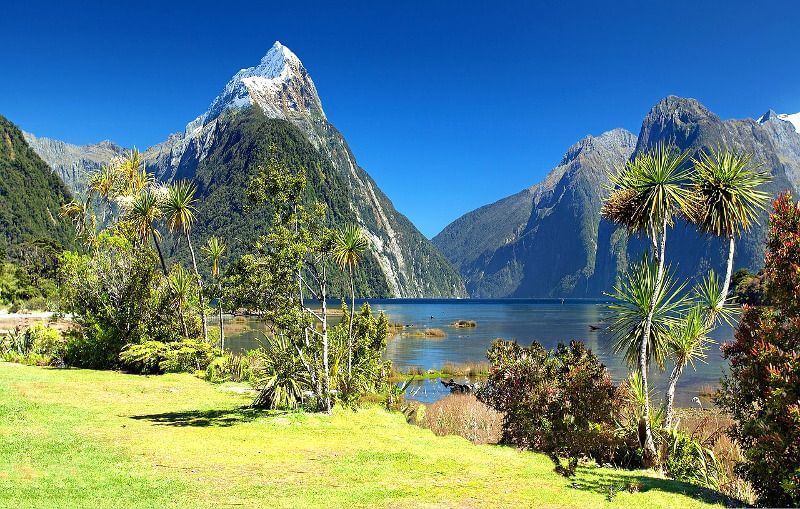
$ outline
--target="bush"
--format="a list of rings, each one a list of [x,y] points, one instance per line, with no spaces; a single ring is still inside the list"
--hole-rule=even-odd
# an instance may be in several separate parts
[[[733,343],[724,343],[722,350],[725,357],[730,360],[730,371],[723,379],[716,403],[731,414],[735,421],[729,435],[741,445],[746,461],[737,469],[752,485],[760,504],[771,506],[800,506],[800,386],[800,243],[800,204],[794,203],[790,195],[785,193],[773,202],[763,274],[768,305],[760,307],[745,306]]]
[[[229,381],[232,382],[246,382],[251,380],[252,374],[251,360],[256,354],[251,351],[247,355],[229,354],[217,358],[212,361],[206,369],[205,378],[210,381],[216,383]]]
[[[611,381],[609,373],[596,356],[581,343],[574,341],[567,345],[559,344],[555,351],[549,352],[536,342],[526,348],[512,342],[496,340],[489,350],[490,373],[486,385],[478,393],[478,397],[503,414],[503,442],[547,453],[555,463],[557,472],[573,476],[579,458],[586,456],[600,462],[618,462],[630,454],[628,442],[617,437],[615,419],[617,410],[621,405],[621,397],[618,390]],[[563,457],[568,460],[566,467],[561,463]]]
[[[140,344],[126,346],[120,354],[120,362],[124,369],[133,373],[144,374],[160,374],[170,372],[193,372],[206,370],[215,357],[214,349],[209,344],[202,341],[188,339],[170,343],[165,343],[157,341],[146,341]]]
[[[216,356],[214,348],[209,344],[199,340],[186,339],[181,341],[170,344],[170,348],[167,352],[166,357],[161,365],[164,372],[187,372],[204,371]]]
[[[167,344],[157,341],[145,341],[144,343],[125,346],[120,354],[120,361],[123,369],[132,373],[143,374],[160,374],[164,372],[162,365],[167,358],[167,354],[170,348]]]
[[[0,355],[5,361],[37,365],[46,365],[61,364],[65,355],[66,341],[59,331],[41,323],[31,326],[24,331],[16,330],[8,333],[0,339]]]
[[[60,260],[60,270],[62,297],[65,311],[73,314],[74,320],[81,328],[71,339],[68,351],[68,363],[75,366],[100,369],[116,368],[120,366],[120,354],[126,345],[155,341],[171,343],[183,338],[180,317],[186,323],[188,337],[197,337],[199,333],[199,321],[192,311],[195,302],[182,303],[180,313],[176,312],[175,296],[158,267],[158,260],[153,250],[122,237],[105,233],[100,235],[96,249],[88,256],[65,251]],[[193,285],[187,294],[197,295]]]
[[[667,475],[675,479],[700,485],[715,490],[719,490],[724,473],[722,464],[716,458],[713,451],[707,447],[697,438],[676,429],[669,429],[666,437],[667,459],[664,465]]]
[[[502,436],[503,415],[479,400],[472,394],[452,394],[426,407],[422,419],[418,424],[431,430],[435,435],[457,435],[477,444],[494,444],[499,442]]]

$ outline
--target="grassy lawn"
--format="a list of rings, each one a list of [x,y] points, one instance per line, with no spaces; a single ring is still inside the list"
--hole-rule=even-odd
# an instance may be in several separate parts
[[[436,437],[429,431],[407,424],[402,415],[374,407],[355,412],[339,409],[331,416],[253,412],[245,407],[251,398],[184,374],[149,377],[85,370],[57,370],[0,363],[0,507],[18,508],[125,507],[312,507],[603,507],[709,507],[716,499],[712,494],[678,482],[658,478],[646,473],[583,467],[571,481],[556,475],[546,456],[499,446],[476,446],[459,437]],[[621,492],[608,502],[608,485],[621,485],[636,480],[643,484],[640,493]]]

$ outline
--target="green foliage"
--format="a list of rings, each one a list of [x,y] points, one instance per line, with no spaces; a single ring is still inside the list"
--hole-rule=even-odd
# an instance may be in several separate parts
[[[718,149],[707,151],[701,151],[694,161],[694,172],[692,176],[692,188],[693,198],[686,210],[686,217],[703,231],[722,237],[739,236],[750,228],[751,224],[757,220],[759,212],[763,210],[768,197],[766,193],[757,189],[770,181],[768,174],[748,168],[752,155],[745,153]]]
[[[664,227],[672,224],[674,215],[681,210],[685,210],[691,201],[692,197],[684,185],[691,175],[685,164],[689,156],[688,152],[679,150],[673,145],[661,143],[648,150],[641,151],[619,171],[609,176],[613,191],[602,207],[603,216],[615,223],[622,224],[632,232],[643,232],[649,235],[662,232]]]
[[[98,239],[98,244],[92,254],[82,255],[70,252],[64,253],[60,273],[62,284],[61,288],[65,311],[73,314],[74,321],[80,325],[80,329],[70,337],[67,347],[67,362],[76,366],[96,368],[113,368],[119,366],[119,355],[125,345],[151,341],[172,342],[181,337],[179,321],[184,315],[172,312],[176,298],[173,289],[165,281],[152,248],[136,244],[125,238],[102,233]],[[198,333],[197,319],[192,315],[186,321],[185,336],[196,337]]]
[[[617,283],[611,296],[615,299],[615,303],[609,305],[611,323],[609,328],[616,352],[623,352],[628,363],[633,366],[639,361],[640,346],[652,300],[654,299],[652,322],[647,345],[647,358],[648,364],[653,360],[662,369],[666,357],[670,328],[677,319],[678,313],[686,306],[686,299],[680,295],[686,283],[678,284],[669,270],[665,270],[662,279],[658,280],[658,268],[654,260],[645,255],[639,263],[632,265],[628,271]]]
[[[252,181],[273,158],[286,169],[305,168],[305,187],[300,201],[307,205],[317,201],[325,206],[330,226],[337,226],[356,222],[356,216],[351,206],[349,185],[329,159],[314,147],[300,130],[287,121],[267,118],[255,109],[233,115],[222,116],[218,121],[226,126],[219,131],[219,141],[213,144],[209,154],[199,164],[194,178],[198,185],[198,196],[203,199],[198,203],[192,236],[201,246],[209,236],[218,236],[228,247],[228,258],[235,261],[251,251],[251,247],[273,223],[274,215],[270,203],[255,204],[248,190],[253,188]],[[354,272],[356,294],[363,297],[386,297],[390,295],[389,287],[374,255],[369,251]],[[437,251],[437,263],[430,263],[430,279],[442,288],[449,286],[443,283],[449,277],[459,277]],[[349,283],[345,274],[332,273],[330,293],[338,296],[349,295]],[[365,216],[369,226],[377,227],[377,217]],[[175,253],[178,259],[188,263],[188,257],[181,253]],[[405,231],[397,234],[406,239]],[[436,271],[447,271],[443,275]]]
[[[164,372],[162,365],[170,348],[167,344],[159,341],[146,341],[138,344],[130,344],[124,347],[119,356],[122,368],[128,372],[140,374],[160,374]]]
[[[228,354],[217,358],[212,361],[206,369],[205,378],[210,381],[215,383],[226,382],[247,382],[251,381],[256,360],[261,356],[258,350],[252,350],[244,354]]]
[[[35,310],[56,310],[58,303],[58,295],[56,283],[61,247],[51,241],[42,240],[21,243],[9,249],[7,255],[9,261],[4,262],[0,259],[0,307],[8,305],[13,312],[20,309]]]
[[[548,453],[556,465],[556,471],[568,476],[574,475],[579,457],[588,456],[600,462],[619,462],[630,456],[630,445],[616,435],[615,417],[621,401],[618,390],[611,381],[609,373],[596,356],[581,343],[573,341],[568,346],[561,344],[552,352],[546,350],[536,341],[529,347],[523,347],[515,342],[496,340],[487,354],[491,367],[486,385],[479,393],[479,398],[503,414],[503,442]],[[567,466],[562,464],[562,457],[568,459]]]
[[[3,254],[23,243],[40,240],[49,240],[61,247],[68,247],[72,241],[72,232],[67,223],[59,218],[59,208],[69,200],[69,193],[59,178],[26,143],[20,130],[4,117],[0,116],[0,261]]]
[[[0,337],[0,359],[12,362],[17,362],[36,365],[52,365],[62,363],[66,352],[66,340],[58,330],[50,327],[43,323],[37,323],[24,330],[14,330]]]
[[[736,421],[729,434],[743,448],[746,462],[740,466],[740,472],[753,486],[760,504],[771,506],[796,506],[800,503],[800,376],[800,269],[800,204],[794,202],[790,194],[785,193],[774,201],[770,222],[763,278],[766,287],[768,306],[745,307],[733,342],[723,344],[723,354],[731,363],[730,372],[723,379],[716,403],[731,414]]]
[[[311,375],[306,368],[290,339],[285,336],[268,336],[265,340],[260,367],[254,372],[255,386],[260,392],[254,402],[254,406],[276,409],[287,409],[294,410],[301,406],[306,398],[306,393],[312,385]]]
[[[187,372],[192,373],[206,370],[215,358],[215,354],[211,345],[202,341],[189,339],[185,339],[169,343],[157,341],[148,341],[138,344],[132,344],[125,346],[120,354],[120,361],[122,368],[130,372],[140,374],[159,374],[171,372]]]
[[[164,372],[172,373],[204,371],[217,355],[212,345],[203,341],[195,339],[183,339],[169,344],[169,349],[166,354],[166,357],[161,366]]]
[[[668,476],[675,479],[700,485],[710,489],[719,490],[724,473],[723,467],[710,448],[703,445],[700,440],[676,429],[668,429],[666,436],[666,444],[667,457],[664,467]]]

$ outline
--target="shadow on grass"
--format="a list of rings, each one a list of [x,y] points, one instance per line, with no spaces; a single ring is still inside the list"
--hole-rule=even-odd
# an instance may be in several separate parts
[[[640,475],[623,475],[587,468],[578,468],[578,474],[572,481],[573,488],[583,490],[591,491],[605,495],[608,501],[613,500],[615,494],[626,491],[632,486],[639,492],[645,493],[652,490],[666,493],[683,494],[692,498],[711,504],[721,504],[727,507],[743,507],[747,506],[740,501],[732,499],[719,492],[688,483],[671,479],[664,479]]]
[[[158,425],[185,427],[191,426],[196,427],[225,427],[252,421],[260,417],[271,417],[284,414],[286,412],[268,411],[245,407],[231,409],[213,410],[196,410],[177,412],[168,412],[156,414],[131,416],[132,419],[150,421]]]

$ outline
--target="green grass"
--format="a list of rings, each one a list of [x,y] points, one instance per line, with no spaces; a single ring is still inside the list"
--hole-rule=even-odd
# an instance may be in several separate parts
[[[574,479],[565,479],[553,473],[551,461],[542,455],[499,446],[476,446],[458,437],[435,437],[430,431],[407,424],[402,415],[374,407],[358,411],[336,410],[332,416],[257,412],[246,408],[249,397],[184,374],[149,377],[85,370],[57,370],[0,363],[0,507],[26,508],[103,507],[311,507],[606,507],[705,507],[717,499],[714,494],[677,482],[658,478],[650,473],[583,467]],[[620,486],[633,481],[642,483],[641,493],[620,492],[611,503],[607,501],[609,484]]]

